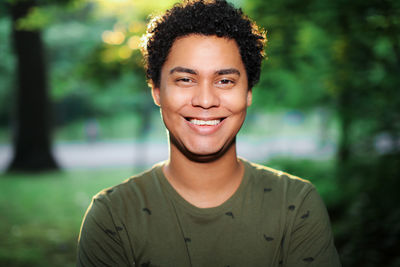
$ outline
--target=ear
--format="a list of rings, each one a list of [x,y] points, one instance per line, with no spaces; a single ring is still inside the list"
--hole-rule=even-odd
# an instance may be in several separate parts
[[[249,107],[252,103],[252,89],[249,89],[247,93],[247,106]]]
[[[154,103],[158,106],[160,106],[160,89],[159,87],[155,87],[154,84],[151,84],[151,90]]]

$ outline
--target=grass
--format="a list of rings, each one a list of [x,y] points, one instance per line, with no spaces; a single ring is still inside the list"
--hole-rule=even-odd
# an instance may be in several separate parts
[[[30,175],[0,175],[0,266],[75,266],[76,244],[83,215],[91,200],[92,196],[102,189],[120,183],[134,173],[132,170],[118,170],[60,172]]]

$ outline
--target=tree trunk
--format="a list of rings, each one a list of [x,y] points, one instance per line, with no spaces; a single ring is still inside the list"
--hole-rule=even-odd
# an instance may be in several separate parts
[[[347,91],[342,91],[339,97],[338,104],[339,115],[340,121],[340,134],[338,146],[337,157],[340,169],[341,168],[345,167],[348,163],[350,159],[350,151],[351,153],[349,135],[350,135],[351,119],[350,111],[351,109],[351,99]]]
[[[350,133],[351,135],[351,126],[353,122],[353,112],[354,107],[353,98],[353,90],[351,80],[352,78],[351,63],[349,59],[350,55],[349,47],[350,45],[350,39],[349,34],[351,34],[349,27],[348,16],[345,11],[339,10],[339,35],[345,44],[341,56],[336,59],[336,63],[338,83],[341,90],[339,93],[337,101],[337,107],[340,123],[340,134],[337,155],[337,168],[339,181],[346,183],[346,175],[348,171],[348,167],[350,162],[351,150]]]
[[[41,171],[57,169],[58,166],[52,154],[51,147],[49,104],[43,44],[40,30],[32,30],[18,29],[17,22],[20,18],[24,17],[35,4],[34,0],[18,1],[11,5],[11,10],[13,23],[12,28],[13,45],[17,60],[17,75],[16,106],[13,127],[13,143],[14,157],[8,169],[10,171]]]

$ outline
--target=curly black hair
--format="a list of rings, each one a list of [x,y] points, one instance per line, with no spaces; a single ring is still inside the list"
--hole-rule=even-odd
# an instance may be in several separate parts
[[[248,88],[250,89],[259,81],[261,65],[262,60],[264,56],[264,46],[267,40],[264,31],[259,29],[241,10],[228,3],[224,0],[190,0],[175,5],[172,9],[166,11],[164,15],[155,18],[149,23],[145,40],[142,49],[145,65],[147,78],[156,88],[160,86],[161,69],[175,40],[179,37],[186,36],[190,34],[199,34],[209,36],[214,35],[236,40],[248,77]]]

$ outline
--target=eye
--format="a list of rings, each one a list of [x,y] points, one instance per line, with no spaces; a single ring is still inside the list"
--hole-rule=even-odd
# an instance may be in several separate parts
[[[179,82],[183,82],[188,83],[193,82],[192,79],[185,77],[184,78],[180,78],[175,81]]]
[[[226,79],[222,79],[217,82],[220,84],[233,84],[234,82],[232,80]]]
[[[235,81],[231,79],[225,78],[224,78],[217,80],[216,85],[216,86],[224,88],[230,88],[234,86],[235,85]]]
[[[175,79],[175,83],[179,86],[184,87],[189,87],[194,85],[195,81],[195,80],[189,77],[179,77]]]

